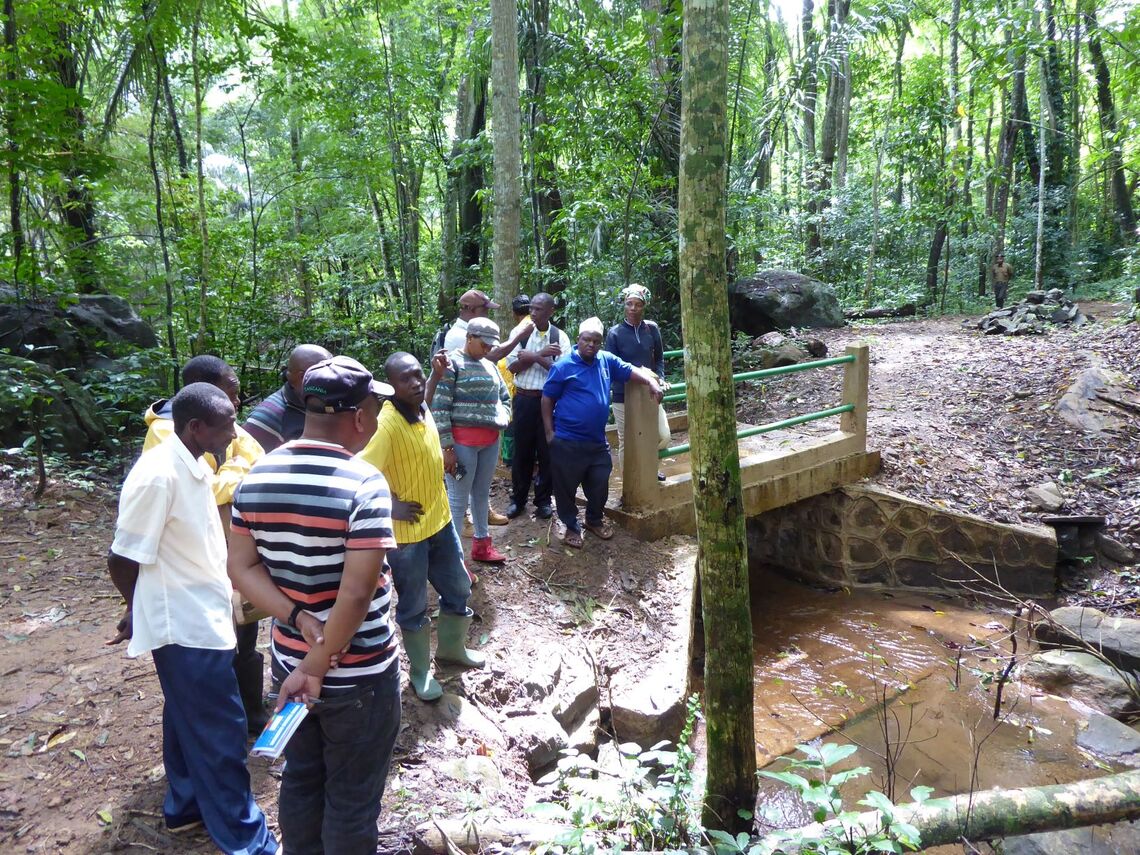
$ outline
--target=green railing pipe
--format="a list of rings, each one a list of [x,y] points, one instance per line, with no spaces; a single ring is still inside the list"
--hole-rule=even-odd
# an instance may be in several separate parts
[[[668,350],[663,352],[663,359],[670,359],[681,358],[683,355],[683,349],[678,349],[676,350]]]
[[[854,404],[845,404],[824,410],[793,417],[760,426],[738,430],[736,435],[738,439],[754,436],[797,425],[854,411]],[[664,458],[688,452],[690,448],[689,443],[664,449],[658,452],[658,458]]]
[[[739,373],[732,375],[732,379],[736,382],[748,380],[769,378],[819,368],[827,367],[854,362],[856,356],[848,354],[843,356],[811,361],[790,365]],[[669,393],[663,397],[663,402],[668,402],[684,400],[687,395],[685,383],[671,384]]]

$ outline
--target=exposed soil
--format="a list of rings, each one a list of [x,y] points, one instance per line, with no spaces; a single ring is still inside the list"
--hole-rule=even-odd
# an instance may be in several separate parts
[[[103,647],[122,609],[104,568],[113,525],[117,482],[79,482],[57,473],[45,495],[36,502],[24,477],[0,466],[0,572],[0,626],[0,748],[6,755],[0,774],[0,849],[6,852],[215,851],[206,837],[172,840],[162,828],[161,695],[149,658],[127,659],[122,649]],[[1064,512],[1102,514],[1113,536],[1140,547],[1139,415],[1117,433],[1093,438],[1065,426],[1052,416],[1052,407],[1075,374],[1096,358],[1136,380],[1140,371],[1140,325],[1099,324],[1080,330],[1056,330],[1041,338],[984,337],[952,319],[862,325],[821,335],[833,354],[858,338],[869,341],[872,355],[870,433],[872,446],[883,450],[882,483],[911,495],[1002,521],[1035,520],[1041,515],[1025,500],[1024,489],[1049,478],[1063,484],[1069,504]],[[510,546],[511,561],[501,569],[483,569],[472,603],[481,621],[473,631],[492,664],[482,672],[443,671],[445,690],[463,698],[474,715],[457,723],[455,704],[424,705],[406,692],[402,727],[380,819],[382,852],[407,850],[415,826],[433,816],[482,811],[517,817],[533,787],[520,751],[499,727],[512,715],[532,703],[527,683],[544,662],[567,655],[588,662],[602,686],[621,668],[637,668],[658,650],[669,630],[659,618],[681,585],[674,564],[691,543],[682,537],[645,545],[620,532],[608,543],[588,535],[582,552],[565,552],[546,523],[526,518],[493,530],[497,546]],[[836,403],[838,384],[826,385],[815,371],[765,385],[749,384],[740,393],[742,420],[755,423]],[[1134,568],[1114,568],[1074,582],[1073,598],[1135,610],[1138,578]],[[477,753],[491,756],[502,782],[461,782],[442,770],[444,762]],[[277,768],[255,759],[250,764],[256,798],[276,826]],[[1103,306],[1085,309],[1106,320],[1113,309]],[[505,505],[501,479],[492,504]]]

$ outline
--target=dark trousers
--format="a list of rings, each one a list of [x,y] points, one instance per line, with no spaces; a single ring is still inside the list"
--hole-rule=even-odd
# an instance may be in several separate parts
[[[239,693],[250,731],[260,731],[267,718],[263,697],[264,679],[264,657],[257,649],[259,622],[253,622],[235,626],[237,645],[233,665],[238,685]]]
[[[588,523],[600,525],[603,521],[603,510],[608,497],[608,485],[612,464],[608,443],[581,442],[555,438],[551,450],[553,489],[559,520],[570,530],[580,531],[577,517],[576,490],[581,485],[586,498],[585,518]]]
[[[999,282],[995,280],[993,283],[993,289],[996,306],[1003,309],[1007,295],[1009,286],[1009,282]]]
[[[162,810],[169,828],[201,819],[215,844],[225,853],[275,853],[279,848],[252,796],[246,762],[246,723],[233,670],[234,650],[207,650],[168,644],[151,652],[164,696],[163,719],[163,758],[168,787]]]
[[[400,669],[394,664],[382,675],[346,696],[331,697],[314,706],[285,748],[286,763],[279,796],[279,820],[284,845],[289,855],[374,855],[378,841],[377,819],[400,720]]]
[[[538,461],[538,477],[534,481],[534,500],[536,506],[550,505],[552,493],[551,458],[541,414],[541,397],[519,394],[517,390],[513,403],[513,419],[515,438],[512,465],[512,501],[521,508],[526,504],[532,481],[535,461]]]

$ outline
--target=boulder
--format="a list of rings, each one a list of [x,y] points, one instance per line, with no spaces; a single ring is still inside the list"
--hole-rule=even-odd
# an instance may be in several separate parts
[[[1090,645],[1123,670],[1140,673],[1140,619],[1108,616],[1096,609],[1085,607],[1067,606],[1050,611],[1051,623],[1042,622],[1035,625],[1034,632],[1038,642],[1044,645],[1070,645],[1083,642]]]
[[[492,759],[483,755],[471,755],[465,757],[442,761],[437,768],[446,775],[457,780],[474,785],[474,789],[486,795],[500,793],[504,785],[502,775]]]
[[[831,328],[842,327],[845,323],[840,305],[833,289],[828,285],[805,275],[785,270],[764,270],[751,277],[738,280],[730,287],[729,300],[733,327],[755,337],[777,329],[822,327]]]
[[[77,455],[101,446],[107,437],[97,402],[82,385],[48,365],[0,352],[0,388],[17,401],[0,408],[0,443],[7,447],[20,446],[33,430],[30,402],[34,393],[47,400],[43,415],[43,435],[47,449]],[[22,405],[17,403],[21,398],[29,403]]]
[[[758,365],[762,369],[792,365],[808,360],[809,354],[797,345],[789,342],[773,349],[765,348],[760,350],[758,356]]]
[[[782,334],[776,331],[772,331],[758,337],[752,341],[753,347],[777,348],[783,345],[787,342],[787,338]]]
[[[1099,531],[1096,535],[1096,548],[1099,553],[1106,558],[1117,563],[1127,565],[1135,563],[1137,559],[1135,551],[1128,546]]]
[[[508,719],[505,728],[513,741],[522,750],[532,778],[537,778],[557,761],[561,751],[568,746],[568,738],[566,733],[550,713],[540,713],[529,715],[524,715]]]
[[[1137,710],[1137,700],[1140,696],[1140,686],[1135,679],[1092,654],[1081,651],[1051,649],[1032,655],[1023,666],[1021,675],[1023,679],[1053,693],[1071,695],[1095,709],[1117,718],[1121,718]]]
[[[1056,405],[1055,412],[1060,419],[1082,431],[1096,435],[1125,428],[1128,420],[1114,407],[1102,399],[1103,394],[1117,395],[1126,394],[1130,384],[1127,377],[1121,372],[1095,365],[1082,371],[1062,396]]]
[[[1092,713],[1085,728],[1078,728],[1077,745],[1100,757],[1108,759],[1116,763],[1134,768],[1140,767],[1140,734],[1133,728],[1109,716],[1099,713]]]
[[[88,337],[96,337],[110,345],[113,350],[122,351],[125,344],[127,349],[156,347],[158,343],[154,330],[138,316],[126,300],[115,295],[79,295],[78,302],[67,308],[67,315],[73,325]]]
[[[1140,827],[1134,823],[1123,822],[1052,832],[1046,832],[1002,839],[998,851],[1003,855],[1083,855],[1119,855],[1128,851],[1140,852]]]
[[[1030,488],[1026,492],[1027,498],[1037,507],[1044,511],[1053,512],[1060,510],[1065,504],[1065,500],[1058,486],[1053,481],[1048,481]]]

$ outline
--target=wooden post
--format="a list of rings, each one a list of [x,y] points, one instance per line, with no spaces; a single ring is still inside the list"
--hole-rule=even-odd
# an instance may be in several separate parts
[[[840,430],[860,437],[862,450],[866,450],[869,369],[869,347],[865,344],[849,345],[844,353],[855,356],[855,361],[845,365],[842,404],[854,404],[855,410],[841,415]]]
[[[622,504],[626,510],[641,510],[655,508],[659,503],[659,485],[656,475],[659,463],[657,452],[658,441],[657,422],[657,404],[646,387],[635,383],[627,383],[625,389],[625,424]]]

